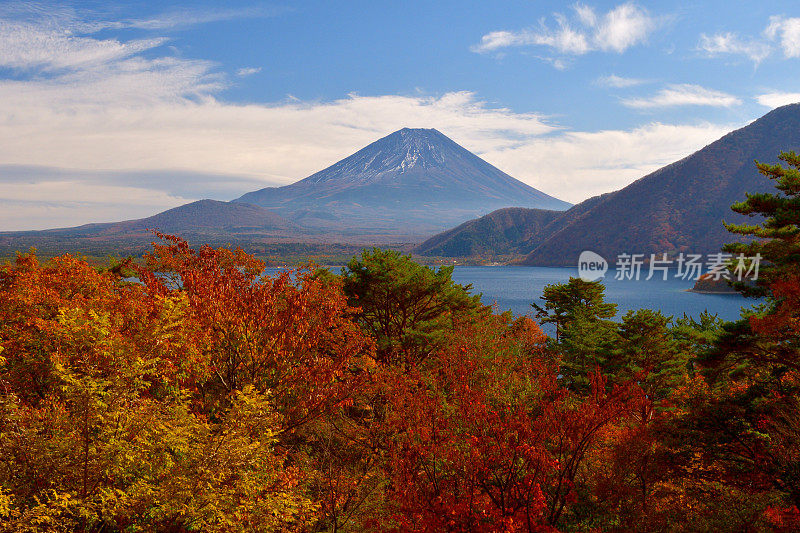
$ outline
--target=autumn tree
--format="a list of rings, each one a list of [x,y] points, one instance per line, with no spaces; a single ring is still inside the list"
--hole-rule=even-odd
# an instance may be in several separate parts
[[[147,268],[139,270],[148,294],[158,297],[180,297],[185,299],[187,317],[185,322],[192,328],[193,340],[190,356],[197,359],[187,368],[188,377],[212,410],[217,400],[249,385],[262,392],[270,391],[285,419],[287,430],[299,426],[348,400],[362,368],[372,357],[372,345],[352,320],[354,310],[349,307],[339,285],[319,278],[310,269],[283,273],[274,278],[262,276],[264,264],[240,250],[216,249],[206,246],[193,251],[184,240],[164,235],[167,244],[155,244],[152,252],[146,256]]]
[[[379,531],[547,531],[563,525],[577,499],[586,462],[607,429],[628,415],[633,397],[629,390],[607,390],[605,381],[596,373],[591,379],[591,394],[578,398],[558,383],[557,368],[549,362],[542,333],[531,336],[532,324],[528,318],[504,325],[502,316],[485,321],[476,321],[455,333],[447,347],[431,355],[423,365],[386,383],[392,389],[393,407],[387,420],[396,433],[390,444],[392,462],[388,503],[394,512],[380,522]]]
[[[0,492],[3,496],[1,531],[211,531],[282,530],[290,523],[299,528],[309,523],[316,504],[302,493],[303,470],[288,461],[278,437],[286,424],[271,393],[246,387],[231,394],[225,406],[210,417],[199,409],[197,391],[187,377],[195,372],[196,336],[184,291],[151,292],[141,285],[123,284],[116,272],[98,272],[83,261],[66,255],[41,265],[33,255],[20,255],[14,263],[0,267]]]

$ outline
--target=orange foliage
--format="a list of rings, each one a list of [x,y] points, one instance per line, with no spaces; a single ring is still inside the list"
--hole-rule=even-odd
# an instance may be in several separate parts
[[[353,391],[359,386],[360,372],[371,359],[372,343],[351,320],[354,313],[338,286],[315,278],[310,271],[285,272],[274,278],[261,276],[265,264],[240,250],[215,249],[205,246],[196,251],[189,248],[186,242],[176,237],[159,235],[171,244],[154,244],[154,251],[146,256],[148,269],[138,269],[149,296],[164,298],[185,295],[187,305],[185,322],[191,327],[192,345],[188,351],[196,359],[186,371],[186,379],[199,390],[205,401],[220,395],[213,393],[237,391],[248,385],[270,392],[278,402],[286,420],[286,429],[294,428],[349,400]]]

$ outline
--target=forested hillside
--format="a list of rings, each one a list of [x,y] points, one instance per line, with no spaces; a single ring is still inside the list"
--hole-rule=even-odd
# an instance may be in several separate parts
[[[507,254],[524,254],[531,250],[544,239],[543,229],[555,220],[564,215],[564,212],[538,209],[514,208],[505,208],[494,211],[480,218],[466,222],[457,227],[430,238],[415,248],[415,253],[431,256],[460,257],[481,256],[479,255],[495,256]]]
[[[510,254],[525,255],[557,232],[569,225],[613,193],[609,193],[591,198],[565,211],[555,211],[542,209],[510,208],[499,209],[477,219],[471,220],[456,227],[433,236],[414,248],[414,253],[426,256],[461,257],[484,257],[491,258]]]

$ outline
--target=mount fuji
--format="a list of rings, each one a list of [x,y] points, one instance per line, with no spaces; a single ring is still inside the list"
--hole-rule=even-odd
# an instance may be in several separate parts
[[[390,233],[423,234],[440,230],[503,207],[521,207],[560,210],[568,209],[570,204],[550,196],[506,174],[436,130],[404,128],[376,141],[339,162],[291,185],[266,188],[246,194],[234,201],[261,206],[303,227],[361,233]]]

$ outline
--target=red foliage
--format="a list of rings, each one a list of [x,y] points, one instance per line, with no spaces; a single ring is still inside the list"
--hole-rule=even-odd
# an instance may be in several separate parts
[[[45,396],[51,385],[51,370],[54,363],[80,368],[85,372],[100,372],[115,380],[121,367],[118,354],[88,347],[99,344],[88,338],[82,339],[75,331],[67,335],[59,322],[64,313],[72,313],[85,321],[85,335],[91,335],[92,323],[97,320],[108,320],[107,334],[113,336],[116,343],[129,346],[131,350],[118,350],[122,353],[134,353],[153,362],[154,375],[160,367],[166,366],[170,356],[154,342],[150,333],[153,324],[147,318],[157,312],[160,303],[143,297],[141,287],[133,285],[119,285],[117,276],[108,272],[98,272],[84,261],[69,255],[60,256],[43,265],[32,255],[19,255],[14,263],[0,268],[0,336],[7,361],[7,386],[26,401],[34,404]]]
[[[536,358],[521,356],[512,347],[528,346],[530,327],[505,336],[489,340],[492,348],[474,342],[486,334],[473,330],[457,335],[453,345],[436,359],[434,373],[416,372],[390,382],[394,416],[387,422],[397,434],[391,445],[392,460],[390,500],[395,508],[394,526],[381,529],[396,531],[462,531],[479,532],[552,531],[566,508],[576,501],[576,475],[606,426],[618,421],[630,411],[633,398],[629,390],[617,389],[607,393],[605,380],[598,374],[591,376],[592,394],[586,399],[575,398],[559,385],[555,371]]]
[[[154,244],[154,251],[146,257],[148,268],[138,270],[149,294],[155,297],[186,295],[188,306],[185,322],[192,329],[192,348],[200,361],[187,367],[187,376],[204,393],[219,387],[230,392],[252,384],[260,390],[269,390],[280,404],[288,429],[294,428],[349,400],[360,383],[359,369],[371,355],[372,343],[351,319],[353,313],[339,287],[316,278],[308,271],[285,272],[274,278],[262,276],[265,264],[240,250],[215,249],[205,245],[195,252],[181,238],[156,234],[171,244],[164,245]]]
[[[795,274],[772,282],[770,289],[773,297],[778,303],[777,308],[770,314],[760,317],[754,316],[750,318],[751,327],[758,334],[773,338],[796,338],[800,333],[800,275]]]
[[[784,508],[777,508],[769,506],[764,513],[767,521],[774,531],[783,532],[791,532],[800,530],[800,512],[796,506]]]

